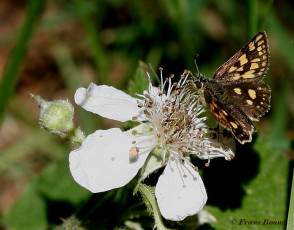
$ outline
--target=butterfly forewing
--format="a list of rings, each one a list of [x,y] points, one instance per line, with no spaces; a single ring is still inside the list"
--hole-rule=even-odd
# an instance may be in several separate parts
[[[265,74],[268,68],[269,62],[269,52],[266,34],[265,32],[260,32],[252,38],[252,40],[238,52],[228,61],[216,70],[213,79],[217,81],[239,81],[251,79],[255,78],[257,80],[261,80]]]

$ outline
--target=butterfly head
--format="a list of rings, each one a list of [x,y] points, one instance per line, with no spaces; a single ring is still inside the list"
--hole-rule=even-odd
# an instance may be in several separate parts
[[[207,78],[203,75],[198,72],[197,74],[193,74],[193,82],[195,86],[199,89],[201,89],[207,81]]]

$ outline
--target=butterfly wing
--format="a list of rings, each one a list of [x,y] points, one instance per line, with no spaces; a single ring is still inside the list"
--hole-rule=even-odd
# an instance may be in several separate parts
[[[221,100],[229,102],[237,107],[242,110],[244,114],[248,116],[250,120],[258,121],[260,117],[266,113],[270,108],[270,102],[271,94],[270,87],[265,84],[264,82],[260,81],[256,81],[253,79],[245,81],[234,83],[224,83],[222,86],[224,90],[224,93]]]
[[[230,59],[216,70],[213,77],[214,80],[223,82],[230,81],[239,81],[251,79],[261,80],[265,74],[268,69],[269,61],[269,52],[266,33],[264,32],[260,32],[252,38],[250,42],[246,45],[239,51]]]
[[[216,100],[212,94],[210,94],[209,90],[205,90],[204,93],[205,99],[213,116],[214,116],[218,123],[222,125],[226,128],[231,131],[237,140],[242,144],[246,142],[250,142],[252,139],[252,134],[255,129],[251,121],[242,110],[232,104],[226,104],[220,100]]]

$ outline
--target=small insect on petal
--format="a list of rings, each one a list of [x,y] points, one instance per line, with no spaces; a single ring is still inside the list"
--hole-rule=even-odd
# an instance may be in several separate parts
[[[129,152],[129,155],[130,159],[134,159],[134,158],[138,157],[139,149],[136,147],[132,147]]]

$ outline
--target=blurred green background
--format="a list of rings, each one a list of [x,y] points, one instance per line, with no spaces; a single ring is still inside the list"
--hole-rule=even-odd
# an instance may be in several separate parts
[[[251,225],[249,229],[284,229],[288,213],[294,154],[292,149],[294,134],[293,116],[294,112],[294,18],[294,1],[274,1],[242,0],[238,1],[196,0],[129,1],[125,0],[92,1],[88,0],[50,0],[46,1],[0,0],[0,114],[1,119],[0,138],[0,229],[52,229],[62,224],[63,220],[74,214],[81,220],[85,229],[139,229],[138,224],[144,229],[152,229],[153,220],[141,202],[140,197],[132,196],[132,191],[125,188],[93,196],[74,182],[68,170],[68,154],[70,149],[65,142],[39,128],[38,121],[38,105],[31,99],[29,92],[49,100],[67,98],[72,101],[75,90],[79,87],[86,87],[91,82],[98,84],[108,84],[127,91],[130,83],[134,77],[140,60],[151,64],[155,70],[163,66],[166,77],[171,74],[180,75],[185,68],[196,72],[193,62],[193,54],[199,54],[198,65],[201,73],[211,78],[215,70],[248,42],[257,32],[265,30],[268,36],[270,51],[270,68],[264,81],[272,87],[272,109],[256,125],[258,132],[251,144],[238,145],[235,160],[225,163],[223,159],[213,160],[209,168],[204,167],[204,162],[198,162],[209,197],[206,209],[218,220],[200,227],[200,229],[248,229],[249,225],[239,225],[241,219],[261,222]],[[88,134],[99,128],[104,129],[120,125],[115,122],[100,118],[76,107],[75,122]],[[196,229],[194,218],[188,220],[180,225],[166,221],[167,226],[183,229]],[[284,221],[284,224],[263,225],[265,219],[273,221]],[[131,226],[136,224],[137,228]]]

